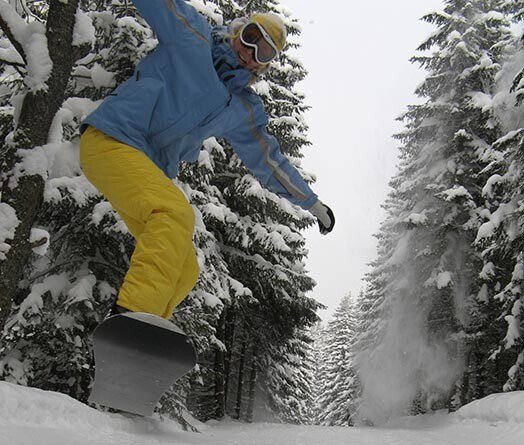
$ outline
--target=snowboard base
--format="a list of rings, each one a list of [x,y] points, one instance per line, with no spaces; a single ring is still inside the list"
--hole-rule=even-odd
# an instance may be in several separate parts
[[[93,342],[95,362],[95,378],[88,402],[95,403],[123,411],[144,416],[151,416],[157,403],[170,386],[193,368],[196,364],[196,353],[187,336],[171,322],[151,314],[135,312],[129,312],[108,317],[93,332]]]

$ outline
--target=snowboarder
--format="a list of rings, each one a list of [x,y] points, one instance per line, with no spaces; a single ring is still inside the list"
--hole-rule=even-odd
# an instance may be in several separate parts
[[[255,14],[248,19],[237,19],[227,27],[211,27],[203,16],[184,0],[133,0],[138,10],[154,31],[159,42],[156,48],[139,63],[132,78],[123,83],[111,94],[83,121],[81,143],[81,165],[86,176],[105,196],[122,218],[136,240],[136,247],[112,312],[145,312],[167,318],[195,285],[199,271],[193,243],[194,213],[183,193],[170,179],[177,176],[180,161],[196,162],[203,140],[212,136],[223,138],[229,141],[235,152],[261,183],[281,196],[309,211],[317,218],[320,230],[324,235],[332,230],[335,222],[333,212],[321,202],[280,150],[278,141],[266,131],[268,120],[261,100],[250,87],[257,78],[280,53],[286,43],[286,28],[278,15],[267,13]]]

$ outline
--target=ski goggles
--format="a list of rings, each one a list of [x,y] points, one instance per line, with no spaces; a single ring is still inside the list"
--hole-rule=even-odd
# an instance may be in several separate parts
[[[240,34],[240,40],[243,45],[254,49],[254,57],[257,63],[264,65],[267,64],[278,55],[278,50],[270,35],[266,32],[264,28],[257,23],[253,22],[250,22],[243,27]]]

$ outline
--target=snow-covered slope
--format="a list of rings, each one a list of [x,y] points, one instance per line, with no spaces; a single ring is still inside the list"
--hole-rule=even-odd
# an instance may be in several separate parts
[[[176,422],[105,413],[91,408],[63,394],[39,390],[0,382],[0,445],[27,445],[31,444],[46,445],[107,444],[145,444],[144,436],[151,437],[152,443],[167,443],[167,439],[183,432]]]
[[[155,418],[144,418],[99,412],[64,395],[0,382],[0,445],[146,445],[166,444],[189,445],[311,445],[325,444],[386,445],[524,445],[524,392],[494,395],[464,407],[455,415],[439,414],[399,419],[382,428],[351,428],[285,425],[281,424],[246,424],[232,421],[214,422],[201,426],[202,433],[183,432],[175,422]]]
[[[457,416],[462,419],[477,419],[489,422],[505,421],[506,422],[518,422],[524,424],[524,391],[517,391],[513,392],[500,394],[493,394],[482,399],[473,402],[463,407],[457,412]]]

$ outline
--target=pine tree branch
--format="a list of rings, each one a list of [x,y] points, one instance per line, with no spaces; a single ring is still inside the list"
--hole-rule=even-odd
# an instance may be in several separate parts
[[[73,47],[73,60],[76,61],[81,59],[85,57],[90,53],[91,49],[91,45],[89,44],[84,44],[82,45]]]
[[[98,260],[82,258],[77,260],[69,260],[66,262],[56,264],[52,267],[43,271],[40,273],[31,277],[26,281],[30,284],[35,282],[44,277],[52,275],[56,273],[61,273],[65,268],[79,267],[87,261],[91,265],[97,265],[101,266],[106,269],[110,269],[120,275],[124,275],[126,271],[117,267],[110,263]]]
[[[11,66],[16,69],[16,70],[19,74],[23,75],[23,72],[19,69],[21,68],[25,68],[25,64],[17,62],[11,61],[4,59],[0,59],[0,64],[8,65]]]
[[[15,37],[10,28],[8,24],[4,19],[0,13],[0,27],[13,46],[21,56],[25,64],[27,64],[27,60],[25,52],[22,45]]]

